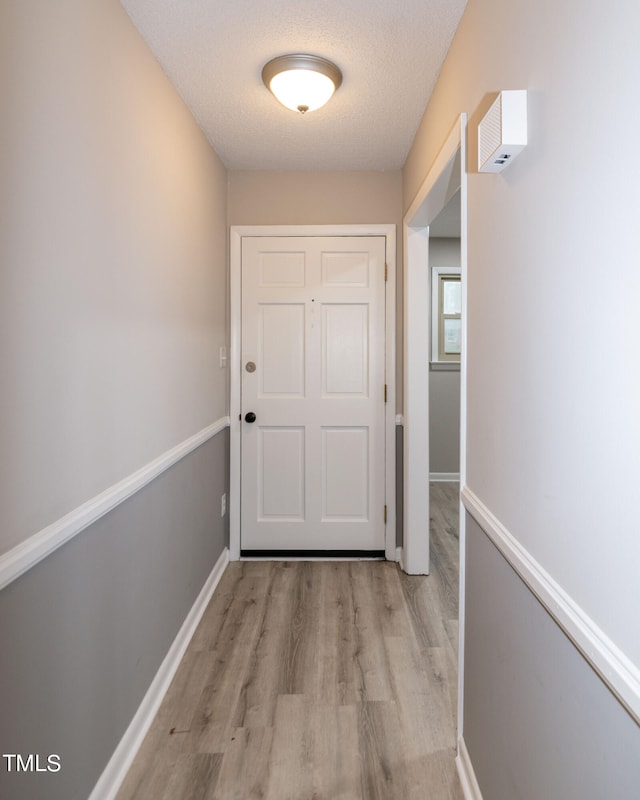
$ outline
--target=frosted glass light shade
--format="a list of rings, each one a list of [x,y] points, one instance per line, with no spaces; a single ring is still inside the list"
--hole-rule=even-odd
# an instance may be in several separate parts
[[[284,106],[294,111],[312,111],[324,105],[331,97],[336,89],[333,83],[327,76],[308,70],[287,70],[274,76],[269,85],[270,90]]]
[[[263,67],[262,77],[265,84],[279,101],[286,107],[294,111],[304,113],[315,110],[325,105],[342,82],[342,75],[338,67],[330,61],[317,56],[298,54],[276,57]]]

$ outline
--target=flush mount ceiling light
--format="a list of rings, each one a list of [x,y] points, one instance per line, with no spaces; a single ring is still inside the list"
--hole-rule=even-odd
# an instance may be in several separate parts
[[[304,54],[290,54],[274,58],[263,67],[262,78],[266,86],[285,107],[303,114],[317,109],[325,105],[342,83],[342,73],[336,65],[322,57]]]

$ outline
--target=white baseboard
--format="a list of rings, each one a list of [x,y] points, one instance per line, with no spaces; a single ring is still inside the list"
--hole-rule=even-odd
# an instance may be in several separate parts
[[[124,479],[75,509],[60,519],[35,534],[6,553],[0,555],[0,590],[31,568],[161,474],[198,447],[229,426],[229,417],[224,417],[187,439]]]
[[[188,614],[129,726],[90,795],[89,800],[113,800],[117,793],[148,731],[183,657],[188,645],[209,602],[229,562],[229,552],[226,547],[220,556],[194,604]]]
[[[638,723],[640,723],[640,670],[616,645],[577,602],[563,589],[468,487],[464,485],[461,495],[464,506],[524,582],[545,607],[556,622]]]
[[[460,472],[453,473],[431,472],[429,475],[430,482],[460,482]]]
[[[483,800],[482,796],[469,755],[464,739],[460,738],[458,742],[458,752],[456,758],[456,765],[465,800]]]

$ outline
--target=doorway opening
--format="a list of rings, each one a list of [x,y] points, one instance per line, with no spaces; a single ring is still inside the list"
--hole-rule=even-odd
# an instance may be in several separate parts
[[[459,387],[454,387],[459,399],[459,451],[458,467],[440,471],[443,477],[458,478],[460,488],[464,486],[466,465],[466,402],[467,324],[466,318],[467,262],[466,211],[467,198],[465,141],[467,120],[464,114],[459,117],[444,143],[434,163],[404,218],[404,401],[403,530],[402,567],[410,574],[428,574],[430,567],[430,493],[427,481],[438,470],[431,469],[430,404],[435,388],[432,375],[459,374]],[[448,344],[436,349],[433,342],[434,330],[442,321],[434,320],[437,304],[432,294],[433,276],[447,275],[446,271],[432,273],[432,268],[456,266],[449,264],[436,264],[432,255],[440,250],[440,257],[444,258],[443,247],[437,244],[439,229],[453,221],[459,230],[459,237],[443,237],[451,239],[459,238],[459,285],[450,292],[454,300],[459,290],[459,303],[452,303],[444,317],[455,318],[454,310],[459,311],[456,322],[440,326],[442,336],[449,335]],[[464,606],[465,520],[460,504],[458,490],[457,504],[459,511],[459,587],[458,690],[458,733],[462,732],[462,694]],[[459,366],[454,367],[457,355]]]
[[[344,225],[340,226],[232,226],[231,231],[230,309],[231,313],[230,362],[230,560],[268,555],[276,559],[303,549],[310,559],[320,548],[328,558],[340,549],[345,557],[354,549],[395,561],[395,225]],[[355,544],[345,544],[338,527],[347,528]],[[315,539],[300,540],[298,531],[307,532],[310,526]],[[262,535],[267,536],[268,547],[261,547]],[[369,423],[369,406],[377,421]],[[315,414],[309,423],[308,408]]]

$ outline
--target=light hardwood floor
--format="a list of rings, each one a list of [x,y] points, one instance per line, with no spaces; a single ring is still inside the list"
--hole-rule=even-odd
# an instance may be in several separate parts
[[[160,710],[120,790],[117,800],[338,800],[463,800],[454,765],[455,745],[457,617],[457,484],[432,484],[432,574],[428,577],[407,577],[395,564],[383,562],[237,562],[229,565],[200,624]]]

